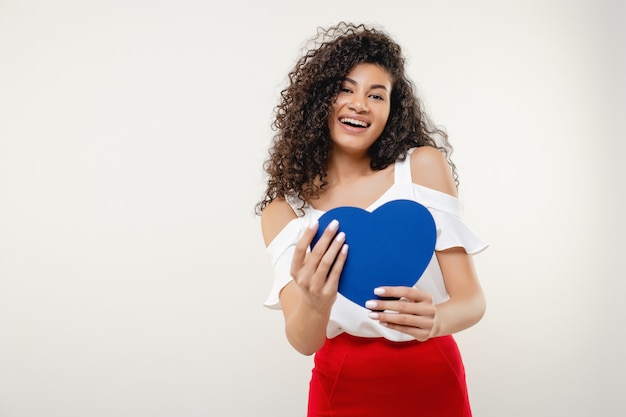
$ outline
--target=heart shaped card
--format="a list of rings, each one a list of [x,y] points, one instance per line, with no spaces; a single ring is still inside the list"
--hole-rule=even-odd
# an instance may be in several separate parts
[[[339,223],[339,231],[346,233],[346,242],[349,246],[348,256],[341,275],[338,292],[363,307],[367,300],[378,298],[372,290],[380,286],[412,286],[417,282],[428,265],[434,253],[436,238],[436,227],[431,214],[423,205],[410,200],[393,200],[370,212],[356,207],[342,206],[328,211],[320,217],[318,231],[310,247],[315,245],[330,222],[335,218]]]

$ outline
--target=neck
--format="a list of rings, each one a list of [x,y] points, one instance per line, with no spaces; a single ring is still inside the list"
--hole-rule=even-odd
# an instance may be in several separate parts
[[[327,171],[328,175],[328,179],[330,183],[336,183],[349,182],[352,180],[357,179],[370,174],[373,172],[370,166],[371,158],[365,154],[361,155],[355,155],[337,152],[333,152],[330,158]]]

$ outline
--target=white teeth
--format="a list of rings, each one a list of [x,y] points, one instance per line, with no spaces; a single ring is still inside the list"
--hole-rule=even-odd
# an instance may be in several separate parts
[[[348,123],[352,125],[360,126],[364,127],[368,127],[369,125],[368,123],[358,120],[350,118],[342,118],[341,117],[340,122],[344,123]]]

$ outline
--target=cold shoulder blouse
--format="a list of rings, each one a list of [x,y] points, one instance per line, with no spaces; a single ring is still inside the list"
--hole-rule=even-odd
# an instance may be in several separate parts
[[[403,199],[416,201],[427,208],[435,221],[437,236],[435,250],[439,251],[455,247],[463,247],[466,252],[471,255],[481,252],[488,246],[461,219],[462,206],[458,199],[450,195],[412,182],[410,160],[411,149],[405,159],[396,161],[394,169],[394,184],[367,209],[370,213],[389,201]],[[292,279],[290,272],[291,262],[296,244],[304,229],[322,215],[324,211],[318,210],[307,204],[300,210],[302,203],[300,199],[287,197],[287,201],[294,210],[298,217],[290,221],[270,243],[266,248],[273,264],[274,278],[272,289],[264,304],[267,308],[280,309],[279,293]],[[327,328],[327,337],[332,338],[344,332],[361,337],[384,337],[393,341],[403,341],[414,340],[411,336],[380,325],[378,321],[368,318],[369,310],[351,301],[339,293],[331,311],[330,319]],[[441,271],[434,253],[430,262],[415,287],[431,294],[436,305],[449,299]]]

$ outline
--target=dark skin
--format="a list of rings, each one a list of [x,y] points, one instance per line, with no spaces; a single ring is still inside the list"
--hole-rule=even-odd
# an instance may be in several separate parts
[[[367,151],[385,126],[389,112],[389,101],[383,92],[391,90],[391,78],[385,70],[373,64],[359,64],[348,74],[350,91],[342,91],[333,105],[333,112],[328,119],[333,145],[328,166],[328,185],[314,203],[315,208],[326,211],[332,208],[345,205],[366,208],[379,198],[393,183],[393,165],[381,170],[372,170]],[[366,306],[371,309],[370,318],[389,328],[408,334],[420,341],[457,332],[475,324],[484,314],[485,300],[475,272],[471,256],[466,254],[462,247],[436,252],[449,297],[448,301],[435,305],[431,295],[419,289],[403,286],[378,288]],[[287,337],[295,349],[306,355],[313,354],[324,345],[331,309],[336,298],[339,278],[349,251],[342,233],[337,234],[338,224],[329,225],[312,251],[307,250],[317,230],[317,223],[313,223],[303,234],[296,246],[291,267],[292,281],[284,287],[280,294]],[[456,188],[450,168],[440,151],[424,145],[413,152],[410,159],[412,179],[415,183],[456,197]],[[262,226],[265,243],[269,244],[273,239],[296,215],[285,199],[276,199],[265,208],[262,217]],[[364,126],[357,127],[343,123],[346,118],[362,121]],[[375,295],[393,298],[388,300],[375,300]]]

